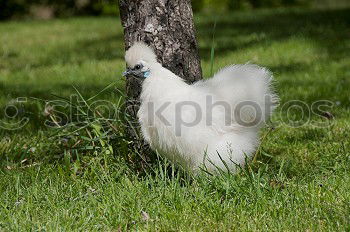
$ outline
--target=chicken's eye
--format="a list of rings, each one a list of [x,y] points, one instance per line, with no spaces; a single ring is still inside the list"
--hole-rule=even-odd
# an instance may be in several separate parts
[[[137,64],[135,67],[136,70],[137,68],[137,70],[141,68],[141,65]]]

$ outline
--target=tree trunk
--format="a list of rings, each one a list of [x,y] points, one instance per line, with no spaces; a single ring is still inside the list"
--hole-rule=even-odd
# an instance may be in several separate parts
[[[154,50],[157,56],[158,61],[165,67],[184,79],[189,83],[191,83],[202,78],[202,74],[198,52],[194,26],[192,9],[190,0],[119,0],[120,13],[122,24],[124,28],[125,48],[127,49],[136,41],[142,41],[151,46]],[[135,119],[138,108],[134,103],[138,100],[141,90],[141,83],[134,78],[128,78],[126,86],[126,91],[128,98],[128,112]]]

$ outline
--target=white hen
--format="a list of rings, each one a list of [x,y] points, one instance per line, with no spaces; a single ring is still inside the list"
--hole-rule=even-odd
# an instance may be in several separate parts
[[[196,170],[202,167],[214,173],[218,168],[223,169],[228,168],[232,171],[236,170],[236,165],[244,165],[246,158],[250,159],[259,143],[258,131],[274,110],[278,99],[271,87],[272,76],[270,72],[255,65],[237,65],[229,66],[221,70],[210,79],[202,81],[189,85],[181,78],[162,66],[157,60],[154,51],[143,43],[137,42],[126,52],[125,58],[128,68],[124,74],[130,77],[142,79],[141,105],[138,114],[139,120],[144,138],[152,148],[172,160],[191,170]]]

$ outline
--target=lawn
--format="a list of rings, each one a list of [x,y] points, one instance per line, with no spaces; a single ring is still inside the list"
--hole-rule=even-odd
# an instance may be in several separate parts
[[[6,119],[6,112],[11,117],[11,104],[20,106],[20,115],[28,117],[30,121],[19,130],[0,130],[0,231],[51,230],[110,230],[213,231],[231,230],[244,231],[260,230],[288,231],[350,231],[350,9],[326,10],[281,9],[228,13],[220,15],[196,15],[196,25],[204,76],[210,76],[210,55],[214,22],[216,21],[214,71],[228,64],[252,62],[267,67],[274,73],[277,91],[281,98],[281,104],[273,118],[269,129],[262,130],[262,135],[266,135],[254,161],[236,175],[224,174],[212,177],[204,173],[196,177],[188,176],[160,157],[143,168],[138,165],[135,152],[126,150],[128,140],[113,144],[113,154],[79,151],[73,156],[52,137],[53,129],[45,127],[45,103],[37,99],[50,100],[58,99],[52,94],[67,98],[76,93],[75,86],[86,99],[93,96],[113,82],[112,87],[105,90],[96,98],[116,102],[122,94],[114,89],[124,90],[125,80],[120,76],[125,67],[122,29],[118,18],[74,18],[45,21],[0,22],[0,105],[1,127],[14,120]],[[320,99],[329,101],[328,105],[320,107],[325,113],[314,107],[309,115],[296,106],[288,111],[287,107],[291,100],[305,102],[300,105],[305,109]],[[13,101],[19,97],[25,102],[19,103]]]

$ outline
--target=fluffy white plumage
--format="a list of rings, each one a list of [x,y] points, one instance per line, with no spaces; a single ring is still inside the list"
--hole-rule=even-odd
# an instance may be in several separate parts
[[[139,71],[142,77],[143,73],[147,73],[143,79],[141,97],[141,104],[138,114],[143,136],[153,149],[190,170],[197,170],[200,166],[214,173],[218,168],[236,170],[236,165],[243,166],[247,158],[251,158],[259,143],[258,132],[275,108],[278,98],[271,88],[272,74],[267,70],[254,65],[233,65],[224,68],[208,80],[203,80],[191,85],[187,84],[184,80],[165,68],[156,61],[156,56],[151,48],[139,41],[126,52],[125,59],[130,70]],[[243,122],[253,122],[257,115],[262,115],[256,121],[248,126]],[[251,106],[259,106],[261,112],[254,110]],[[237,109],[241,106],[246,106],[239,110],[239,115]]]

